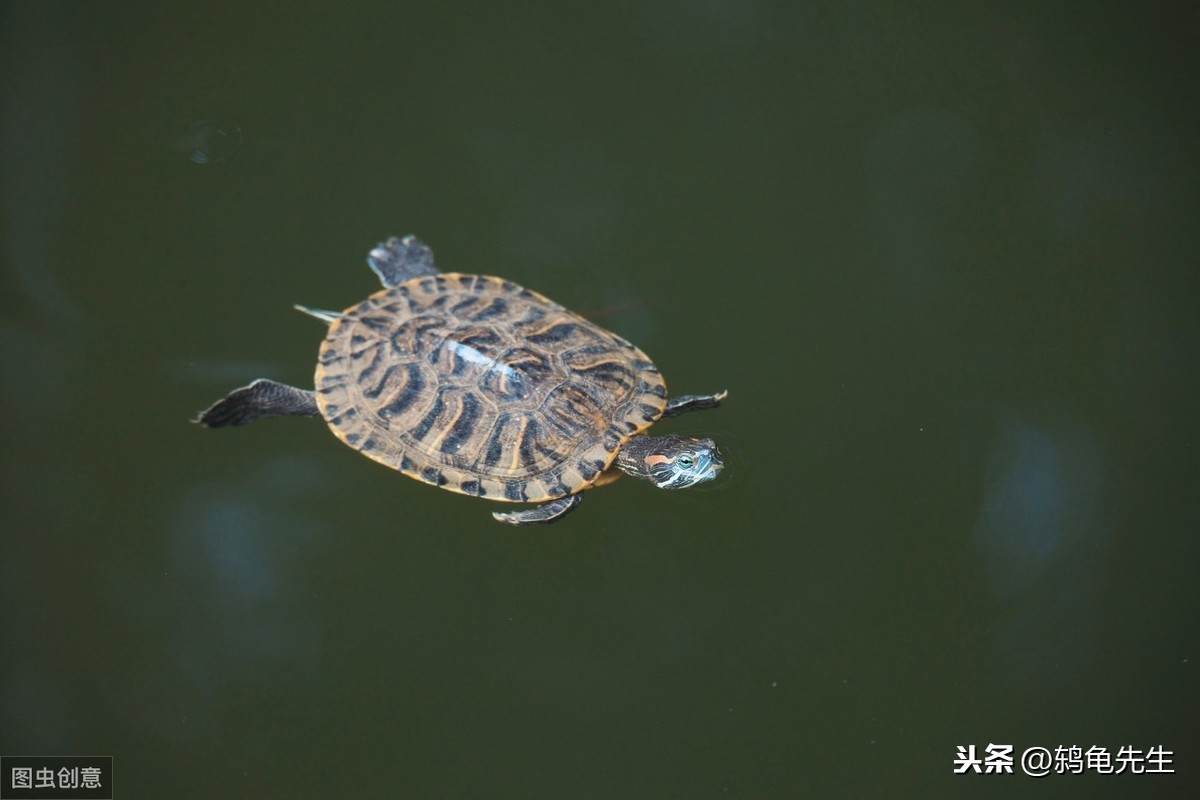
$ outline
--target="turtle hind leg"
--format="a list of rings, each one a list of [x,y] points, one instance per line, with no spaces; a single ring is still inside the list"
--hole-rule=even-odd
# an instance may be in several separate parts
[[[246,386],[233,391],[197,416],[193,421],[206,427],[213,428],[243,425],[265,417],[292,415],[307,416],[320,416],[314,392],[301,389],[267,379],[259,379]]]
[[[511,525],[549,524],[558,520],[576,508],[582,501],[583,497],[582,493],[575,493],[526,510],[514,512],[493,512],[493,517],[500,522]]]
[[[721,404],[728,395],[728,391],[722,391],[711,395],[689,395],[671,398],[662,416],[664,418],[674,417],[691,411],[716,408]]]
[[[439,274],[439,270],[434,266],[432,250],[412,234],[401,238],[391,237],[371,250],[367,259],[369,266],[379,277],[384,287],[391,288],[397,286],[412,278]]]

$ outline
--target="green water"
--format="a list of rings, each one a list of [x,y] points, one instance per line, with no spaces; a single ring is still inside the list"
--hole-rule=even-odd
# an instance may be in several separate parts
[[[651,0],[625,4],[343,4],[316,12],[285,4],[7,4],[0,15],[4,83],[0,332],[4,525],[0,548],[0,755],[113,755],[116,797],[676,798],[1186,796],[1197,780],[1198,387],[1196,14],[1120,6],[972,3],[950,6]],[[258,376],[309,383],[323,327],[290,307],[345,308],[379,286],[362,259],[379,239],[411,231],[431,244],[443,269],[504,275],[594,318],[651,353],[676,394],[730,390],[726,406],[655,427],[715,437],[730,466],[708,487],[670,494],[629,479],[599,491],[560,525],[512,530],[490,520],[492,506],[411,482],[340,445],[318,420],[275,419],[237,430],[205,431],[187,420],[227,390]],[[1173,750],[1175,775],[953,775],[957,746],[997,744]]]

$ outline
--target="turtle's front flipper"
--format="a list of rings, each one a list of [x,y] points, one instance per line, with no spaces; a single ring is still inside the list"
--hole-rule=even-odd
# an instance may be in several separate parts
[[[672,417],[695,410],[710,409],[718,407],[728,394],[727,390],[711,395],[687,395],[670,399],[662,417],[667,418]]]
[[[514,512],[493,512],[493,517],[499,521],[511,525],[548,524],[556,521],[577,507],[582,502],[583,496],[582,492],[560,498],[530,509]]]
[[[320,416],[314,392],[301,389],[267,379],[259,379],[246,386],[235,390],[200,414],[194,421],[206,427],[214,428],[243,425],[265,417],[289,415]]]
[[[392,237],[377,245],[368,255],[367,261],[372,270],[376,272],[385,287],[392,288],[412,278],[439,274],[439,270],[434,266],[433,254],[431,250],[412,234],[402,238]]]

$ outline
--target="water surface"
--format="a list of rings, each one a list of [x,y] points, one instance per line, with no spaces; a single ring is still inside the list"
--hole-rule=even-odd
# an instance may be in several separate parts
[[[2,407],[4,438],[0,754],[114,756],[117,797],[774,797],[1176,795],[1195,782],[1197,488],[1196,69],[1192,14],[1108,6],[968,4],[935,12],[891,2],[822,6],[778,2],[655,0],[627,6],[364,4],[317,10],[265,5],[9,3],[4,9]],[[240,430],[205,431],[187,420],[226,391],[259,376],[310,384],[323,327],[290,307],[346,308],[379,286],[363,259],[378,240],[413,232],[431,245],[442,269],[500,275],[549,296],[628,338],[656,359],[674,393],[731,392],[726,406],[656,426],[717,439],[729,466],[709,487],[671,493],[628,479],[601,490],[558,526],[512,530],[491,520],[492,506],[410,481],[344,447],[316,419],[271,419]],[[957,745],[1172,749],[1178,775],[952,775]]]

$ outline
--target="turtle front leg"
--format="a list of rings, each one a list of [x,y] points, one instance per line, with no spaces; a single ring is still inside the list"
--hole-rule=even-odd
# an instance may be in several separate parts
[[[717,408],[728,395],[728,391],[723,391],[710,395],[689,395],[671,398],[661,418],[668,418],[692,411],[699,410]]]
[[[558,520],[576,508],[582,501],[583,493],[575,493],[526,510],[513,512],[493,512],[493,517],[500,522],[511,525],[549,524]]]
[[[267,379],[259,379],[246,386],[232,391],[227,396],[199,414],[194,422],[210,428],[244,425],[264,417],[290,415],[319,416],[320,412],[313,391],[308,391]]]

